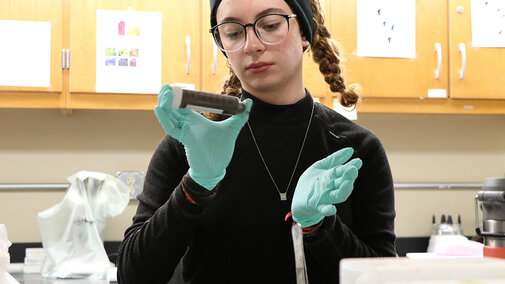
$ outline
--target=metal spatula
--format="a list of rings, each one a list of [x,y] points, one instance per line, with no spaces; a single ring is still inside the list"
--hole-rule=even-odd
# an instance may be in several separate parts
[[[291,230],[293,242],[295,258],[296,276],[297,284],[308,284],[308,280],[307,271],[305,260],[303,242],[303,234],[301,225],[298,223],[294,223]]]

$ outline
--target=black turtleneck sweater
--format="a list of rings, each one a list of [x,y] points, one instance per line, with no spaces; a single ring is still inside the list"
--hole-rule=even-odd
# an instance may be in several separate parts
[[[186,283],[296,283],[293,246],[291,236],[291,222],[283,221],[289,210],[298,178],[313,163],[344,147],[354,147],[355,156],[364,161],[352,193],[346,202],[337,205],[337,215],[325,218],[314,234],[304,236],[305,255],[310,284],[339,282],[339,259],[351,257],[395,256],[394,212],[394,196],[392,176],[385,152],[379,140],[374,134],[319,103],[315,103],[314,114],[304,148],[287,195],[288,201],[282,201],[259,155],[247,124],[243,127],[237,139],[233,156],[223,180],[210,192],[197,184],[187,176],[188,166],[183,145],[168,135],[161,141],[150,162],[143,190],[138,197],[139,205],[131,227],[127,229],[118,254],[118,283],[168,283],[180,259],[182,276]],[[297,159],[314,102],[309,94],[293,105],[270,105],[244,92],[243,97],[253,99],[249,122],[264,159],[280,190],[285,191]],[[194,204],[187,199],[186,193],[199,204]],[[220,145],[213,145],[218,152]]]

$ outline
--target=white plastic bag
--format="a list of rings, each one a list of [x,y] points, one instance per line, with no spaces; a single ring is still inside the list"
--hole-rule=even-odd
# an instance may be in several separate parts
[[[37,219],[42,238],[42,243],[46,253],[46,257],[42,266],[41,273],[43,277],[52,278],[73,278],[104,277],[108,268],[115,267],[109,260],[103,245],[102,235],[107,220],[122,213],[129,201],[130,190],[126,184],[114,177],[103,173],[80,171],[68,178],[70,185],[62,201],[56,205],[39,213]]]

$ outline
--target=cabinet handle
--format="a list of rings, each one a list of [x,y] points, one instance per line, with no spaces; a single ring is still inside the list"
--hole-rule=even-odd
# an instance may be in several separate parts
[[[466,47],[464,43],[460,42],[459,45],[459,51],[461,52],[462,62],[462,68],[460,71],[460,79],[462,79],[465,77],[466,63]]]
[[[190,54],[191,47],[191,43],[190,36],[187,35],[186,38],[186,48],[187,64],[186,73],[189,74],[190,72],[190,64],[191,52]]]
[[[66,57],[66,50],[64,49],[62,49],[61,54],[62,54],[61,63],[61,68],[64,69],[65,69],[66,63],[65,65]]]
[[[65,60],[66,65],[66,69],[69,69],[70,65],[70,53],[69,49],[67,49],[65,50],[66,58],[66,62]]]
[[[217,46],[213,39],[212,41],[213,43],[213,69],[212,73],[215,74],[216,74],[217,64]]]
[[[435,48],[437,55],[437,70],[435,75],[436,79],[438,79],[440,78],[442,63],[442,48],[440,43],[438,42],[435,43]]]

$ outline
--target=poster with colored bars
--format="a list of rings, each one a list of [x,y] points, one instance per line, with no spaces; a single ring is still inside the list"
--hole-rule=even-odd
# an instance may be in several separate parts
[[[127,93],[158,94],[161,83],[161,23],[162,17],[161,12],[151,12],[107,10],[97,10],[96,17],[97,21],[96,26],[96,92],[103,93]]]

